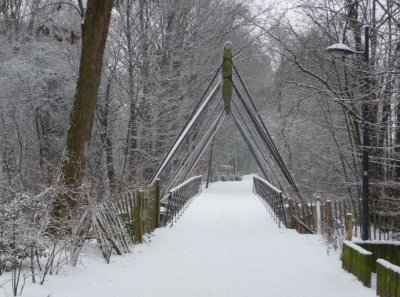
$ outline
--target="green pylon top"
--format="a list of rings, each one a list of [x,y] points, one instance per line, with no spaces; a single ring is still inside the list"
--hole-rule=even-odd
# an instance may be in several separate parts
[[[224,49],[222,69],[223,80],[222,83],[222,95],[224,102],[225,110],[228,115],[230,113],[231,105],[232,91],[233,87],[232,76],[233,69],[232,71],[232,43],[228,40],[224,45]]]

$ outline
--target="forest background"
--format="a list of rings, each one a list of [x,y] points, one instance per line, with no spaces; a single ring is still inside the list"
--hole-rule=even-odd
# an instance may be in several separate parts
[[[370,192],[372,200],[384,200],[392,203],[385,211],[396,217],[399,210],[399,196],[400,106],[399,101],[400,3],[394,0],[303,0],[290,2],[284,7],[269,2],[209,0],[119,0],[114,2],[108,34],[92,132],[88,137],[85,173],[79,194],[84,205],[88,198],[101,201],[145,186],[183,126],[214,73],[222,61],[223,44],[229,39],[234,45],[234,63],[241,73],[274,140],[304,198],[311,201],[318,197],[325,199],[361,198],[362,104],[366,101],[370,131]],[[60,178],[65,145],[79,72],[82,34],[86,5],[83,1],[0,0],[0,202],[3,245],[12,235],[5,230],[17,221],[38,224],[36,220],[20,214],[32,205],[51,205],[60,190]],[[230,121],[226,121],[214,142],[214,168],[236,162],[240,173],[257,172],[257,167],[241,137]],[[358,51],[363,51],[363,25],[370,25],[370,60],[367,66],[360,57],[334,58],[325,51],[328,46],[338,42],[346,43]],[[207,164],[207,151],[200,163]]]

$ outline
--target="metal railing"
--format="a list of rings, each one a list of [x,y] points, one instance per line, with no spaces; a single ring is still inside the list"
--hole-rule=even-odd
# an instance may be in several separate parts
[[[253,192],[259,196],[266,204],[268,204],[272,211],[275,219],[278,223],[281,222],[287,227],[288,227],[286,215],[285,210],[285,205],[284,205],[282,192],[267,181],[259,177],[253,177]]]
[[[190,201],[201,192],[201,188],[202,176],[196,176],[189,179],[183,183],[169,190],[166,198],[161,201],[161,206],[164,206],[163,219],[165,224],[171,223],[171,227],[174,222],[186,208]]]

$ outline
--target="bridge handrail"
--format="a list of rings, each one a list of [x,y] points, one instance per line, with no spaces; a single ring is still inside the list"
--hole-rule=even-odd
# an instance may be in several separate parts
[[[277,188],[266,180],[258,176],[255,176],[252,178],[257,179],[261,181],[271,188],[273,190],[278,193],[282,193],[282,191]]]
[[[201,181],[202,175],[198,175],[200,176],[195,176],[190,178],[184,182],[177,186],[169,190],[168,192],[175,192],[181,188],[186,186],[188,184],[195,180],[196,180],[200,179]]]
[[[173,222],[185,208],[191,200],[193,198],[201,192],[201,188],[202,176],[195,176],[187,180],[181,184],[169,190],[166,198],[161,201],[166,201],[165,205],[166,209],[164,221],[167,224],[171,222],[171,227],[173,224]]]
[[[253,180],[253,189],[254,193],[258,195],[266,204],[268,204],[273,213],[275,219],[278,223],[282,222],[287,228],[289,223],[287,223],[285,206],[283,202],[283,192],[278,189],[264,179],[254,175]]]

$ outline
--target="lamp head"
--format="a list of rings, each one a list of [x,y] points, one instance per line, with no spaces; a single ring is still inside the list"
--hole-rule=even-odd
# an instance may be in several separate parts
[[[330,53],[336,57],[343,57],[357,53],[357,52],[352,49],[345,44],[341,43],[337,43],[327,47],[328,54],[329,53]]]

